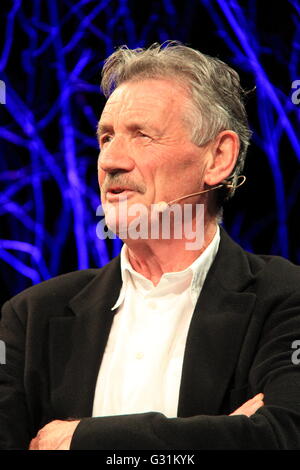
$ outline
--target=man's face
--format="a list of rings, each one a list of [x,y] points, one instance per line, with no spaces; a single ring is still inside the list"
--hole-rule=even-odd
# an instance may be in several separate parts
[[[202,190],[202,182],[205,169],[205,149],[197,147],[190,139],[191,131],[188,127],[186,118],[190,100],[184,88],[175,81],[164,79],[146,79],[139,82],[126,82],[120,85],[112,94],[106,104],[99,122],[98,132],[101,151],[99,156],[98,167],[98,173],[102,204],[104,208],[111,205],[116,206],[126,200],[127,207],[137,202],[148,207],[160,201],[169,201],[184,195]]]

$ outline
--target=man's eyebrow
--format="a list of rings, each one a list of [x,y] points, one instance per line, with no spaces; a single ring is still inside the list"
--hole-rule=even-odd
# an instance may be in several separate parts
[[[151,131],[157,134],[161,133],[160,132],[160,128],[159,128],[152,123],[148,121],[144,121],[143,120],[136,122],[132,122],[127,125],[128,129],[132,131],[141,130],[146,130]]]
[[[107,124],[105,124],[99,123],[97,127],[97,134],[98,138],[103,134],[108,132],[112,132],[113,129],[111,125]]]
[[[150,124],[146,121],[143,121],[139,122],[132,122],[127,124],[127,128],[131,131],[135,131],[141,129],[152,129],[155,133],[159,134],[160,133],[160,129]],[[112,133],[114,130],[112,125],[111,124],[103,123],[99,123],[97,127],[97,136],[99,140],[101,136],[102,135],[106,133]]]

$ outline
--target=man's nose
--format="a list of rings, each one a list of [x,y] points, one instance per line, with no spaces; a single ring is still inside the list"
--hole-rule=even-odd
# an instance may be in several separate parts
[[[100,151],[98,163],[98,168],[107,173],[113,173],[131,171],[134,167],[134,161],[130,155],[130,151],[128,143],[125,142],[125,139],[119,139],[115,136],[112,141],[111,141]]]

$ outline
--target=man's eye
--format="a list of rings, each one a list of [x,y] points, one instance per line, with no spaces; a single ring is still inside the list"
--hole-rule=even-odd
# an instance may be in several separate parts
[[[139,137],[151,139],[152,138],[148,135],[140,131],[137,133],[138,138]]]
[[[112,139],[112,135],[106,134],[102,136],[101,135],[100,142],[102,145],[106,143],[111,141]]]

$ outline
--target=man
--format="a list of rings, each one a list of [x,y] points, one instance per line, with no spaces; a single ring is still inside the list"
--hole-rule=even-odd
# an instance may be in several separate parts
[[[7,362],[1,366],[0,437],[4,448],[57,449],[290,449],[300,448],[300,370],[293,356],[293,346],[300,337],[300,269],[282,258],[247,254],[218,225],[222,203],[237,188],[250,136],[238,75],[224,63],[177,43],[169,43],[165,48],[155,45],[148,50],[120,48],[105,62],[102,87],[108,98],[99,122],[98,135],[101,150],[98,165],[99,181],[107,225],[121,236],[125,242],[121,255],[102,269],[76,272],[47,281],[20,294],[3,306],[1,336],[7,346]],[[175,237],[179,212],[170,213],[176,202],[179,209],[189,204],[188,221],[181,217],[179,225],[190,228]],[[170,236],[165,235],[162,221],[169,213]],[[147,210],[138,216],[136,206]],[[196,243],[203,229],[202,244]],[[199,220],[199,208],[205,208]]]

